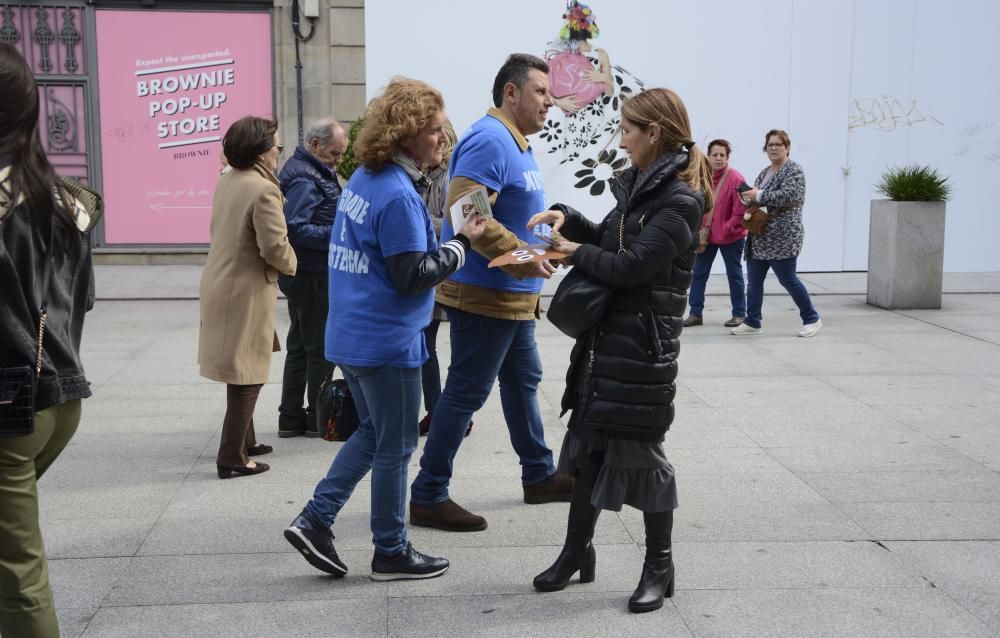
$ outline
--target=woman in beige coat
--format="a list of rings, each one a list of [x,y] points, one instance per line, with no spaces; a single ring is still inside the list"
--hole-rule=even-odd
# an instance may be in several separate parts
[[[200,285],[201,317],[198,360],[201,376],[227,384],[227,407],[217,459],[218,478],[257,474],[269,470],[268,464],[254,462],[248,457],[272,452],[272,447],[256,443],[253,422],[253,411],[261,388],[268,378],[272,352],[280,350],[275,330],[275,314],[278,274],[295,275],[296,257],[288,241],[281,193],[275,173],[280,148],[276,122],[247,115],[228,128],[223,141],[224,153],[232,169],[221,176],[214,194],[210,235],[210,247]]]

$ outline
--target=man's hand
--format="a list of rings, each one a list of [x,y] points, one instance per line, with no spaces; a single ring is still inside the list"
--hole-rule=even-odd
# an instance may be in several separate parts
[[[556,266],[552,264],[549,260],[541,260],[533,263],[537,264],[535,270],[532,274],[528,275],[528,278],[540,278],[549,279],[556,270]]]

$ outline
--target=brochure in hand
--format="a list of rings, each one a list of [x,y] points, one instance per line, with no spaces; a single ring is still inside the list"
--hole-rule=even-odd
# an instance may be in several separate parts
[[[484,186],[479,188],[463,196],[453,204],[450,210],[450,222],[455,233],[458,233],[464,226],[473,214],[478,214],[484,218],[491,218],[493,216],[486,189]]]
[[[493,259],[488,264],[488,268],[547,260],[558,260],[566,258],[566,254],[554,250],[543,245],[537,246],[527,246],[516,249]]]

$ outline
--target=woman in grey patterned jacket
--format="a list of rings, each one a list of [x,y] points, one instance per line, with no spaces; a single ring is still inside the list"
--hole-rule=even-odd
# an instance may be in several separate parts
[[[756,202],[768,213],[768,220],[762,235],[748,235],[745,251],[747,267],[747,315],[745,323],[730,330],[733,335],[751,335],[761,333],[764,280],[769,269],[773,270],[780,283],[791,296],[799,309],[803,325],[799,337],[813,337],[823,324],[813,306],[808,291],[796,274],[796,262],[802,247],[804,236],[802,213],[806,189],[804,173],[800,165],[789,159],[790,139],[785,130],[773,129],[766,134],[764,150],[772,164],[758,175],[753,188],[744,194],[745,200]]]

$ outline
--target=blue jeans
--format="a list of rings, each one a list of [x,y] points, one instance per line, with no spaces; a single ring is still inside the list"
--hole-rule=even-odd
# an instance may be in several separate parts
[[[747,293],[748,312],[745,324],[755,328],[760,328],[762,320],[762,309],[764,290],[764,282],[769,268],[773,270],[779,282],[788,292],[799,309],[803,324],[813,323],[821,318],[813,306],[807,289],[797,276],[796,271],[797,256],[784,259],[774,260],[760,260],[751,258],[747,258],[747,276],[748,280]]]
[[[417,445],[418,435],[417,423],[421,392],[421,368],[340,366],[355,402],[359,420],[358,429],[343,445],[333,461],[325,478],[316,485],[313,498],[306,506],[306,512],[317,522],[330,527],[360,481],[371,469],[371,527],[376,551],[383,554],[395,554],[406,549],[408,540],[404,522],[408,464]]]
[[[531,485],[543,482],[555,473],[552,453],[545,443],[543,425],[537,398],[537,388],[542,376],[542,368],[535,340],[535,322],[496,319],[447,308],[451,331],[452,357],[444,389],[433,412],[430,429],[420,462],[421,470],[412,485],[411,502],[421,505],[434,505],[449,499],[448,487],[453,471],[453,463],[472,415],[481,408],[491,393],[495,380],[499,379],[501,403],[511,442],[522,467],[522,484]]]
[[[717,253],[721,253],[724,262],[729,285],[732,313],[732,317],[746,317],[746,293],[741,259],[744,251],[745,238],[731,244],[723,245],[709,244],[703,253],[697,254],[693,272],[693,278],[689,296],[690,306],[690,314],[694,316],[702,316],[704,310],[705,290],[713,262]]]

